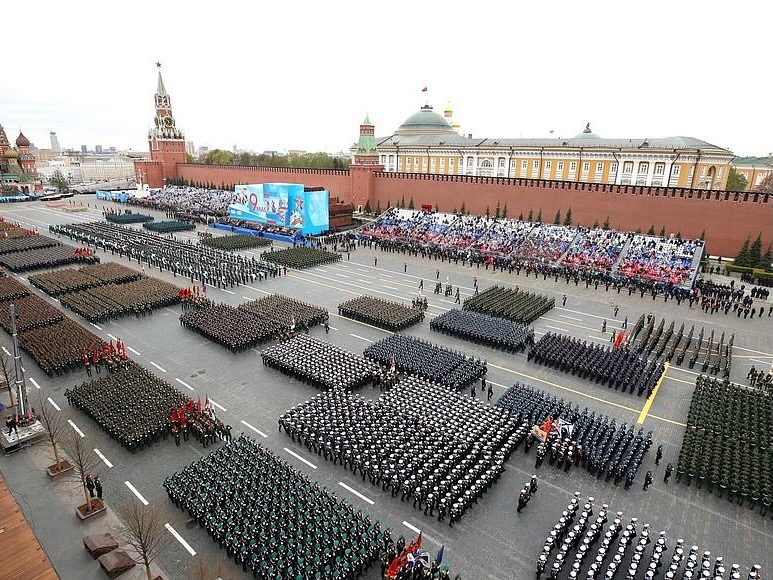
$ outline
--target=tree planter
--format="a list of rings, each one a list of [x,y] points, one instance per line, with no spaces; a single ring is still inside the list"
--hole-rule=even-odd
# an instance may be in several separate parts
[[[85,520],[101,513],[105,512],[107,509],[102,500],[96,499],[92,499],[91,502],[92,508],[89,512],[88,508],[88,504],[84,504],[76,508],[76,513],[81,521]]]
[[[46,468],[46,472],[51,479],[56,478],[61,475],[70,471],[74,468],[67,460],[63,460],[56,464],[51,465]]]

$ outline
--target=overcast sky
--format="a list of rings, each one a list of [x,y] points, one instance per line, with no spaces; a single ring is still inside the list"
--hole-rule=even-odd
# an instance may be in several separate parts
[[[39,147],[49,147],[48,131],[56,131],[63,147],[79,148],[83,144],[147,150],[146,132],[153,122],[156,61],[160,61],[178,125],[197,146],[267,150],[295,149],[336,151],[348,148],[357,138],[359,124],[368,113],[379,135],[389,135],[428,99],[439,113],[450,101],[464,132],[479,137],[549,137],[567,137],[579,133],[588,121],[601,137],[650,138],[680,135],[700,138],[743,155],[765,155],[773,150],[773,116],[770,111],[772,2],[738,0],[731,2],[680,0],[638,2],[602,1],[477,2],[433,1],[348,2],[290,1],[156,1],[108,2],[42,0],[32,3],[10,0],[0,10],[4,56],[0,70],[0,121],[13,142],[20,128]]]

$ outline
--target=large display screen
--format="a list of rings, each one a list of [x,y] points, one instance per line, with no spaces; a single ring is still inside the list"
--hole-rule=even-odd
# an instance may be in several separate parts
[[[303,234],[317,234],[329,230],[329,192],[325,190],[317,191],[306,191],[303,184],[275,183],[236,185],[237,203],[229,205],[229,216],[236,219],[296,228]]]

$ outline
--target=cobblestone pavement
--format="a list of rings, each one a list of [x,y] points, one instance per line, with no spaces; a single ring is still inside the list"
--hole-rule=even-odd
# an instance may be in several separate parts
[[[578,469],[565,473],[546,464],[539,469],[540,491],[521,514],[516,514],[517,492],[534,470],[534,452],[526,457],[521,450],[512,456],[501,480],[452,528],[418,511],[299,446],[277,430],[277,418],[286,409],[311,397],[316,391],[262,365],[258,348],[236,355],[179,326],[180,307],[159,309],[153,316],[120,319],[95,327],[68,311],[69,315],[105,338],[122,337],[133,359],[194,398],[207,396],[218,404],[219,417],[233,426],[235,436],[243,430],[285,457],[291,464],[392,527],[396,535],[414,536],[413,528],[421,529],[433,555],[445,543],[445,561],[466,579],[530,578],[544,538],[575,490],[662,530],[746,568],[758,562],[769,575],[773,570],[773,522],[756,512],[685,484],[662,484],[664,464],[676,463],[696,372],[672,365],[642,424],[666,450],[660,466],[654,466],[654,450],[647,458],[632,489],[628,492]],[[563,332],[591,341],[608,342],[613,329],[619,329],[626,315],[631,327],[642,312],[675,321],[736,334],[732,379],[743,384],[750,365],[761,367],[773,363],[773,318],[746,320],[724,315],[706,316],[699,308],[658,300],[536,278],[359,248],[341,262],[227,290],[208,289],[208,297],[233,305],[277,292],[325,307],[331,312],[329,336],[320,328],[311,329],[313,335],[359,353],[386,331],[337,317],[337,304],[362,293],[407,302],[416,295],[421,278],[430,304],[427,319],[406,332],[487,360],[496,398],[513,382],[525,382],[631,424],[641,417],[645,400],[527,362],[523,354],[512,355],[429,331],[428,319],[454,307],[453,301],[431,293],[437,270],[465,295],[472,295],[474,275],[482,290],[496,282],[555,296],[557,307],[534,323],[536,333]],[[224,562],[226,579],[247,577],[205,534],[168,500],[161,484],[166,476],[201,456],[205,450],[192,443],[176,447],[171,439],[133,455],[111,440],[85,415],[67,407],[63,389],[86,379],[85,371],[50,379],[24,354],[34,407],[38,389],[57,403],[114,467],[99,466],[108,505],[130,497],[129,483],[159,510],[196,553],[194,557],[174,538],[158,563],[170,578],[192,578],[199,561]],[[43,545],[62,578],[96,578],[101,574],[82,548],[81,538],[86,528],[73,517],[74,497],[63,495],[66,482],[49,482],[43,473],[45,446],[38,447],[0,459],[0,466]],[[45,231],[49,224],[91,221],[102,218],[91,197],[89,212],[69,215],[38,203],[2,207],[2,216]],[[147,269],[151,275],[185,286],[186,279]],[[640,487],[646,470],[654,471],[655,482],[646,493]],[[371,506],[339,485],[342,481],[375,503]],[[100,259],[118,261],[139,269],[139,265],[100,252]],[[176,233],[177,239],[196,241],[196,232]],[[0,344],[10,349],[10,336],[0,332]],[[366,387],[361,393],[376,398],[379,391]],[[286,448],[313,464],[315,469],[291,455]],[[601,333],[602,320],[607,320],[607,334]],[[567,294],[567,304],[561,307],[561,295]],[[379,576],[376,568],[367,578]],[[25,273],[18,278],[28,284]]]

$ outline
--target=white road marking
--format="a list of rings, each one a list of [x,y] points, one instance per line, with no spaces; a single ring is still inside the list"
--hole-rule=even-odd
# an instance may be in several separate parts
[[[81,438],[85,437],[85,435],[70,418],[69,420],[67,421],[70,425],[75,431],[75,432],[79,434]]]
[[[367,280],[359,279],[358,280],[359,282],[367,284],[370,284],[371,282]]]
[[[260,435],[264,438],[268,437],[265,433],[255,427],[249,423],[243,420],[239,421],[248,428]]]
[[[176,538],[181,545],[186,549],[191,556],[195,556],[196,552],[184,538],[167,522],[164,527],[169,531],[172,536]],[[130,483],[126,481],[127,485]]]
[[[223,407],[219,404],[210,398],[208,399],[211,404],[219,409],[224,412],[227,412],[227,409]]]
[[[385,285],[382,287],[392,290],[398,291],[401,290],[392,286],[386,285]]]
[[[166,373],[167,371],[160,366],[156,363],[152,361],[150,361],[151,366],[152,365],[162,372]]]
[[[406,521],[402,521],[402,524],[414,532],[418,534],[421,533],[421,530],[415,526]]]
[[[284,446],[284,450],[288,453],[307,465],[313,469],[317,470],[317,466],[312,463],[296,453]]]
[[[335,274],[337,275],[344,278],[349,279],[350,277],[344,274],[339,273]]]
[[[339,482],[339,485],[364,501],[371,505],[374,505],[374,501],[368,498],[343,482]]]
[[[118,340],[117,337],[112,334],[108,333],[108,335],[111,339],[116,341]]]
[[[360,336],[356,334],[350,333],[350,335],[356,338],[366,341],[370,343],[373,343],[374,341],[370,339]]]
[[[251,298],[246,296],[242,296],[243,299],[251,301],[252,300],[254,299]]]
[[[139,491],[127,480],[125,484],[132,492],[143,504],[143,505],[147,506],[149,503]]]
[[[559,314],[560,317],[565,318],[576,321],[581,322],[582,322],[582,319],[566,315]]]
[[[335,327],[329,325],[329,327],[330,329],[335,331],[339,331],[339,329]]]
[[[11,356],[11,353],[5,348],[7,347],[1,346],[2,350],[7,356]]]
[[[32,384],[38,389],[41,389],[40,385],[37,382],[34,378],[30,377],[29,379]]]
[[[101,332],[102,328],[101,327],[94,323],[91,323],[92,326],[98,330],[100,330]]]
[[[95,448],[94,451],[102,460],[109,468],[113,468],[113,464],[109,461],[99,449]]]
[[[47,400],[54,408],[57,411],[61,411],[61,409],[55,401],[50,397],[48,397]]]
[[[141,356],[141,353],[129,346],[125,347],[130,351],[137,356]]]
[[[227,289],[223,288],[222,290],[227,293],[233,295],[237,294],[236,293]]]
[[[194,388],[185,382],[178,378],[175,378],[176,381],[193,392]]]
[[[491,384],[505,389],[509,388],[509,387],[503,384],[492,381],[486,381]]]
[[[560,331],[565,333],[569,333],[570,331],[563,328],[558,327],[549,325],[546,325],[547,328],[549,328]]]

